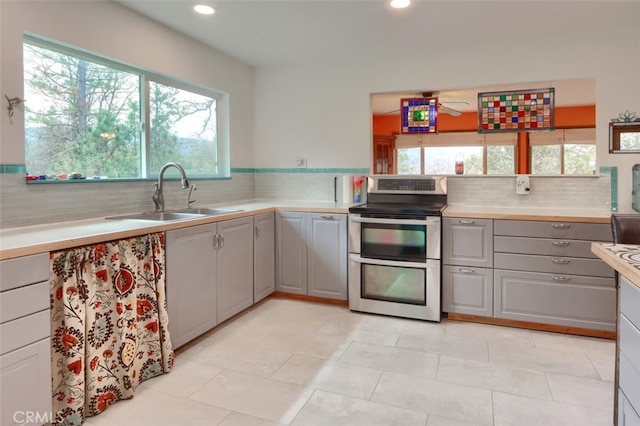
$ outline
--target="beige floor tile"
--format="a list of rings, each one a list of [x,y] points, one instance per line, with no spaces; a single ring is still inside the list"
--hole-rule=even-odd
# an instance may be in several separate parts
[[[495,426],[539,426],[543,425],[564,426],[611,426],[613,422],[612,410],[603,410],[595,408],[588,408],[580,406],[552,401],[546,401],[501,393],[495,391],[493,396],[494,406]]]
[[[412,426],[424,426],[427,418],[426,414],[414,411],[349,397],[321,391],[316,391],[293,421],[292,426]]]
[[[340,323],[333,323],[325,325],[318,330],[319,333],[332,334],[339,334],[345,336],[350,340],[361,342],[371,343],[380,345],[393,346],[395,345],[401,333],[401,329],[387,326],[373,325],[364,321],[358,324]]]
[[[293,355],[278,371],[271,376],[272,379],[345,395],[363,399],[369,399],[382,374],[381,370],[339,363],[334,361],[300,355]]]
[[[219,423],[219,426],[282,426],[282,423],[278,423],[239,413],[232,412]]]
[[[217,342],[208,346],[192,356],[190,360],[221,368],[248,373],[266,377],[270,376],[288,360],[292,353],[272,350],[256,346],[250,342],[242,344],[226,344],[223,342]]]
[[[156,390],[161,391],[174,396],[187,398],[214,377],[222,371],[222,368],[212,366],[182,358],[178,356],[172,369],[169,373],[161,375],[143,382],[141,386]]]
[[[440,356],[436,354],[432,354],[419,351],[378,345],[360,342],[353,342],[347,349],[341,357],[339,361],[343,363],[373,368],[381,370],[422,377],[431,378],[435,378]]]
[[[224,370],[198,391],[191,396],[192,400],[278,423],[289,424],[307,401],[313,392],[311,388],[304,387],[239,372]]]
[[[488,351],[487,340],[483,338],[476,338],[468,336],[444,335],[437,335],[427,334],[413,330],[404,330],[396,343],[396,347],[421,351],[426,352],[484,361],[488,361]]]
[[[430,414],[427,422],[427,426],[480,426],[478,423],[468,422],[453,419],[436,415]]]
[[[437,415],[488,426],[493,425],[492,399],[491,391],[482,389],[423,378],[418,378],[411,376],[385,372],[382,377],[371,400],[389,405]]]
[[[191,426],[214,425],[223,420],[230,412],[229,410],[184,398],[177,398],[166,393],[143,387],[138,387],[133,399],[118,402],[108,407],[108,409],[99,415],[91,418],[89,424],[97,426],[132,425],[173,426],[177,425]]]
[[[615,340],[581,336],[563,334],[559,333],[546,333],[537,331],[532,333],[532,337],[536,347],[541,348],[551,349],[564,351],[598,355],[615,356]]]
[[[540,348],[535,347],[531,348],[516,344],[501,341],[499,342],[489,342],[490,362],[498,364],[503,364],[547,372],[567,374],[584,377],[599,378],[598,374],[586,354],[578,352],[572,352],[563,350]]]
[[[329,359],[335,359],[339,358],[348,346],[350,342],[345,335],[327,334],[321,334],[314,331],[318,330],[309,330],[285,328],[279,328],[264,339],[261,343],[263,347],[274,350]]]
[[[487,362],[450,357],[442,355],[440,359],[436,379],[442,381],[477,387],[541,399],[552,400],[545,374],[539,371],[506,365],[499,365]]]
[[[610,410],[613,406],[613,395],[614,383],[597,379],[578,377],[568,375],[547,373],[547,377],[551,391],[552,396],[554,401],[580,405],[584,407],[599,408],[605,410]]]
[[[587,354],[587,356],[596,370],[600,379],[607,381],[614,381],[615,377],[615,354],[609,355]]]

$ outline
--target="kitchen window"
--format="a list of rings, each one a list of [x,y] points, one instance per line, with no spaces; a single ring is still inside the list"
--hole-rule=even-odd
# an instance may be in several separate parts
[[[595,131],[594,127],[585,129],[562,129],[549,132],[529,132],[529,139],[531,166],[531,174],[546,175],[560,174],[571,175],[596,175],[596,152]]]
[[[24,52],[25,120],[25,163],[28,173],[43,180],[83,179],[119,180],[155,179],[162,165],[170,161],[181,163],[190,178],[208,178],[229,176],[228,148],[218,135],[225,134],[226,123],[219,119],[222,95],[212,90],[192,85],[32,36],[25,36],[23,47]]]
[[[493,175],[514,174],[515,170],[517,134],[513,133],[489,134],[483,135],[471,132],[452,132],[433,135],[398,135],[396,139],[397,160],[398,174],[455,174],[456,162],[462,161],[465,175]]]

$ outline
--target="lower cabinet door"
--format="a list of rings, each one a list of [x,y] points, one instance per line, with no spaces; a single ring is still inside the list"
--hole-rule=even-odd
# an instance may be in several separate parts
[[[626,397],[622,391],[617,391],[619,392],[618,399],[618,419],[617,426],[640,426],[640,415],[635,410],[630,401]]]
[[[456,313],[489,317],[493,316],[493,269],[462,266],[453,266],[445,265],[443,268],[443,312]]]
[[[49,423],[52,419],[51,360],[51,340],[47,338],[0,356],[0,424],[5,425],[43,424]]]
[[[608,331],[616,331],[616,291],[614,279],[584,276],[502,270],[495,269],[494,274],[494,316],[500,318],[581,328]]]

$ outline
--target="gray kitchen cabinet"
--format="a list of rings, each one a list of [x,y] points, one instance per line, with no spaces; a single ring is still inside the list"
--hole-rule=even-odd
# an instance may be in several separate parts
[[[299,212],[278,212],[276,216],[276,272],[277,276],[276,283],[276,290],[283,292],[306,295],[307,293],[307,249],[306,238],[308,214]]]
[[[254,216],[254,304],[263,299],[275,291],[275,217],[274,213],[266,213]]]
[[[618,379],[618,414],[617,425],[622,426],[640,426],[640,311],[638,307],[640,303],[640,289],[629,282],[625,277],[620,276],[620,305],[618,339],[618,347],[619,365],[617,373]]]
[[[493,220],[489,219],[467,218],[443,218],[443,267],[442,271],[443,299],[443,312],[491,317],[493,313],[493,250]]]
[[[443,218],[442,224],[443,228],[442,232],[443,238],[443,264],[448,265],[471,266],[489,268],[493,267],[493,219],[465,218]]]
[[[307,243],[309,248],[308,253],[308,282],[308,295],[312,296],[342,300],[347,300],[347,216],[343,214],[309,214],[307,224]]]
[[[52,401],[51,379],[50,301],[49,280],[50,274],[49,253],[38,254],[0,261],[0,404],[2,408],[0,416],[0,425],[18,425],[29,421],[26,415],[37,415],[35,422],[46,423],[51,420]]]
[[[224,221],[218,223],[219,246],[217,252],[217,311],[218,323],[222,322],[245,309],[253,304],[254,291],[253,284],[253,250],[254,222],[252,216]]]
[[[174,349],[179,347],[209,330],[217,325],[216,276],[217,264],[216,259],[217,227],[216,223],[196,226],[167,231],[165,245],[167,306],[169,318],[171,340]]]
[[[593,330],[615,331],[616,305],[616,293],[613,269],[585,248],[593,241],[611,241],[611,230],[608,224],[505,220],[494,220],[494,316],[500,318]]]
[[[342,300],[347,300],[347,216],[343,214],[325,214],[294,212],[278,212],[276,219],[277,251],[276,259],[277,267],[276,290],[283,292]]]
[[[166,231],[166,267],[167,305],[169,316],[172,345],[176,349],[214,327],[221,322],[252,305],[253,301],[253,216],[168,231]]]

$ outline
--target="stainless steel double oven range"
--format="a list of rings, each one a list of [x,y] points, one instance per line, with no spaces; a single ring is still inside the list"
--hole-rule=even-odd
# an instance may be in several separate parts
[[[447,202],[447,178],[442,176],[374,175],[367,178],[367,203],[349,208],[349,306],[351,310],[433,321],[441,321],[441,216]]]

